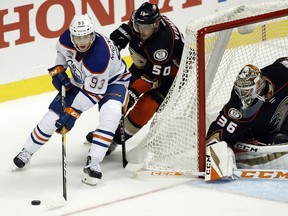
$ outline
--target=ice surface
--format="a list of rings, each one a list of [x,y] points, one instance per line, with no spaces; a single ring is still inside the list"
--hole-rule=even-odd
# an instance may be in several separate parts
[[[133,178],[131,174],[122,168],[120,147],[104,160],[101,166],[103,173],[103,180],[95,187],[81,183],[82,172],[86,159],[88,147],[82,144],[87,132],[95,128],[98,121],[98,115],[96,107],[83,114],[74,127],[67,135],[67,168],[68,202],[64,207],[49,211],[45,206],[45,201],[56,201],[62,198],[61,138],[60,134],[55,134],[48,143],[33,156],[30,164],[23,170],[12,172],[13,165],[12,159],[22,148],[31,131],[47,110],[48,105],[56,93],[52,92],[8,102],[0,103],[0,140],[1,148],[0,179],[0,203],[1,215],[29,216],[40,215],[75,215],[132,216],[191,215],[238,216],[248,215],[259,216],[284,215],[288,208],[287,181],[246,181],[220,182],[209,184],[202,180],[185,177],[141,177]],[[127,142],[128,149],[138,143],[145,132],[146,128],[138,135]],[[43,202],[40,206],[32,206],[29,202],[37,198]]]

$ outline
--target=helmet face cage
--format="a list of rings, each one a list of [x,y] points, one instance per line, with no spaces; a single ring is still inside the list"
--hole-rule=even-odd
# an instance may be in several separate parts
[[[155,4],[151,4],[147,2],[144,2],[132,15],[132,22],[134,30],[139,33],[140,32],[139,27],[139,25],[142,25],[147,28],[150,27],[153,29],[157,26],[156,25],[157,21],[161,18],[160,12],[158,6]]]
[[[262,85],[263,81],[261,76],[261,72],[256,66],[252,65],[245,65],[247,66],[243,67],[238,75],[234,84],[234,90],[242,102],[243,108],[247,108],[248,107],[252,104],[254,100],[260,93],[262,89]]]
[[[83,52],[87,51],[89,49],[95,38],[95,31],[94,24],[91,18],[86,14],[82,15],[75,15],[69,27],[71,40],[74,45],[74,46],[78,51]],[[88,45],[86,50],[81,50],[77,42],[81,41],[80,40],[84,41]]]

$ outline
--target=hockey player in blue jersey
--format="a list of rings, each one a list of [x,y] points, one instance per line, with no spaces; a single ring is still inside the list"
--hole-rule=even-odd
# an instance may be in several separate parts
[[[31,156],[47,142],[56,131],[60,132],[63,126],[69,131],[74,125],[76,119],[80,117],[81,113],[98,104],[100,116],[98,125],[93,133],[93,137],[92,144],[89,151],[82,181],[91,185],[96,185],[101,178],[102,174],[99,164],[103,159],[113,138],[122,115],[122,110],[125,111],[128,98],[127,88],[131,76],[120,56],[118,49],[110,39],[96,32],[95,33],[94,23],[87,14],[84,15],[75,15],[69,27],[60,37],[56,46],[57,54],[55,66],[47,70],[52,78],[52,83],[60,93],[62,85],[66,87],[66,107],[63,113],[61,109],[61,95],[59,92],[51,103],[48,111],[33,130],[20,153],[13,160],[15,164],[18,168],[22,168],[31,160]],[[72,71],[72,76],[70,80],[65,72],[68,67]]]

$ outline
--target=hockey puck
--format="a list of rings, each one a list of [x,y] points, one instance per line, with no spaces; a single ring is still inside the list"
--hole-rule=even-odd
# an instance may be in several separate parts
[[[41,201],[39,200],[32,200],[31,203],[33,205],[40,205],[41,203]]]

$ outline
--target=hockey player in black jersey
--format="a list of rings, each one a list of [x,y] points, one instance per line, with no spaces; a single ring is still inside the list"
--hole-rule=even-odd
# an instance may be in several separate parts
[[[209,161],[209,166],[216,156],[221,160],[226,162],[221,164],[223,169],[214,167],[206,169],[211,176],[207,175],[206,180],[215,180],[232,174],[232,169],[235,168],[235,161],[234,154],[231,150],[231,147],[234,151],[236,156],[237,166],[242,165],[240,168],[280,168],[285,168],[285,161],[286,153],[279,153],[276,155],[271,151],[270,154],[260,155],[253,149],[253,145],[258,146],[269,146],[270,151],[272,146],[288,145],[288,116],[288,57],[284,57],[278,59],[272,64],[260,69],[253,65],[249,64],[242,68],[235,81],[229,102],[223,108],[214,122],[210,126],[207,135],[206,157]],[[219,172],[214,172],[217,168]]]
[[[161,15],[157,5],[146,2],[141,5],[137,10],[133,12],[128,24],[123,24],[109,35],[120,50],[125,48],[129,43],[129,49],[133,62],[129,69],[132,75],[129,87],[130,97],[128,108],[133,107],[124,118],[125,132],[125,138],[128,139],[138,132],[152,117],[166,96],[171,86],[178,71],[184,44],[182,35],[177,27],[165,16]],[[117,144],[121,143],[120,134],[118,130],[107,154],[114,150]],[[86,138],[88,142],[92,140],[92,133],[90,132]]]

